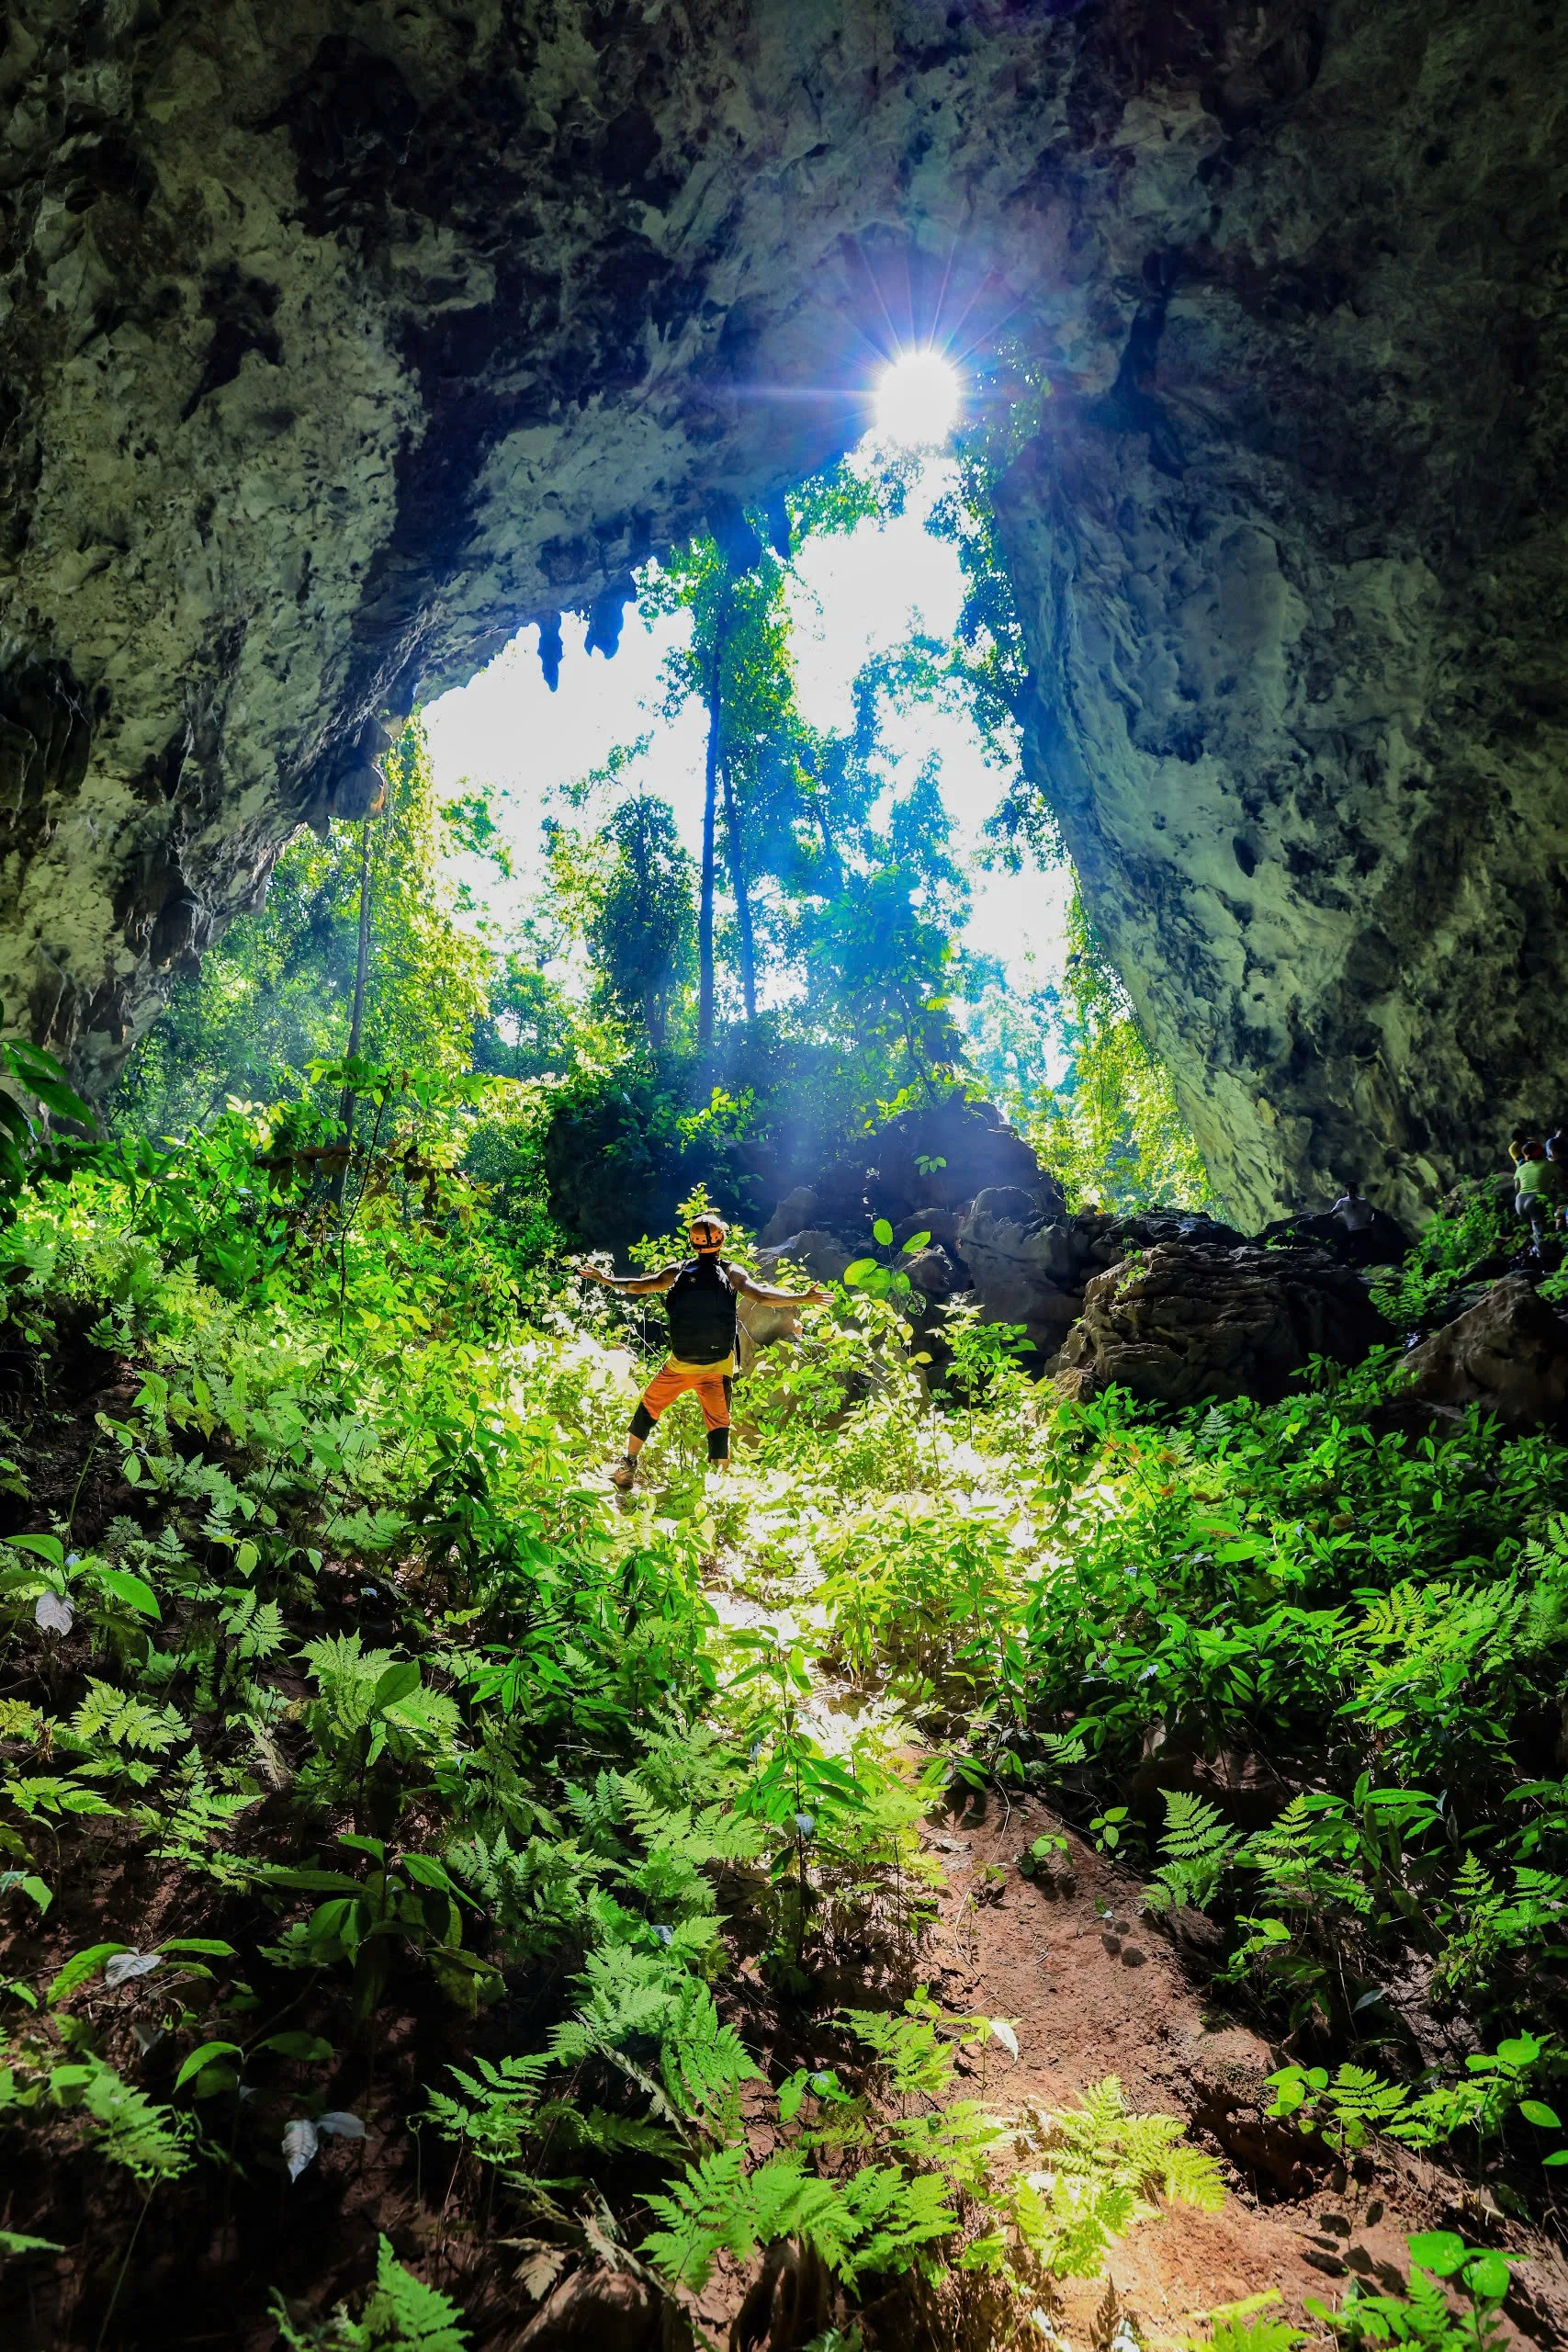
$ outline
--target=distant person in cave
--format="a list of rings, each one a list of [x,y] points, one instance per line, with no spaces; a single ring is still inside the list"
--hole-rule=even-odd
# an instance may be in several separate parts
[[[1543,1227],[1555,1220],[1568,1195],[1563,1180],[1568,1171],[1555,1158],[1549,1159],[1546,1148],[1538,1138],[1524,1143],[1515,1170],[1515,1213],[1530,1222],[1533,1252],[1540,1255]]]
[[[743,1297],[773,1305],[826,1304],[830,1295],[818,1287],[797,1294],[761,1284],[721,1255],[728,1230],[720,1218],[705,1215],[694,1219],[687,1231],[694,1258],[645,1276],[616,1278],[584,1261],[575,1267],[580,1275],[626,1296],[666,1296],[671,1353],[643,1395],[631,1422],[625,1458],[611,1470],[612,1483],[624,1492],[634,1485],[637,1458],[665,1408],[687,1389],[695,1391],[705,1419],[709,1465],[728,1473],[729,1458],[730,1403],[738,1342],[737,1299]]]
[[[1351,1179],[1347,1182],[1346,1190],[1332,1205],[1330,1214],[1337,1218],[1347,1232],[1356,1234],[1366,1232],[1373,1224],[1376,1213],[1372,1204],[1360,1191],[1358,1179]]]

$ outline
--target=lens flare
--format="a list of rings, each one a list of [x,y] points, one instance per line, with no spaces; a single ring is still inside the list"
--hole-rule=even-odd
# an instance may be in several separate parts
[[[949,437],[956,419],[960,395],[959,379],[952,364],[930,347],[907,351],[889,367],[877,388],[876,424],[881,438],[908,447],[941,446]]]

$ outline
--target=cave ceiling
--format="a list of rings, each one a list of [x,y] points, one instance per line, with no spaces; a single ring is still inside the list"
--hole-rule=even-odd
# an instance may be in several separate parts
[[[1027,645],[1026,763],[1075,855],[1096,918],[1235,1208],[1259,1216],[1357,1172],[1406,1214],[1495,1150],[1513,1122],[1568,1110],[1568,553],[1564,407],[1568,298],[1568,12],[1546,1],[969,0],[17,0],[0,28],[0,990],[8,1014],[103,1085],[195,955],[260,894],[282,842],[361,807],[381,726],[489,659],[525,622],[579,607],[613,643],[634,566],[698,528],[716,529],[857,437],[880,359],[911,335],[1029,355],[1049,389],[1020,393],[998,435],[997,534]]]

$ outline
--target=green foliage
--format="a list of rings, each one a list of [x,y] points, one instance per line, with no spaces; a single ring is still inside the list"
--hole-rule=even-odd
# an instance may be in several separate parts
[[[1040,1097],[1024,1128],[1043,1163],[1058,1176],[1073,1207],[1096,1204],[1125,1213],[1157,1204],[1215,1210],[1219,1205],[1168,1073],[1151,1050],[1132,1002],[1076,890],[1069,911],[1065,986],[1074,1014],[1066,1038],[1073,1056],[1068,1077],[1059,1088]]]
[[[62,2111],[79,2120],[83,2149],[151,2184],[176,2177],[188,2169],[194,2158],[188,2128],[166,2107],[155,2103],[85,2044],[64,2053],[31,2035],[0,2042],[0,2120],[42,2108]]]
[[[1186,2338],[1188,2352],[1292,2352],[1303,2341],[1304,2331],[1265,2314],[1281,2300],[1279,2290],[1269,2290],[1232,2305],[1218,2307],[1209,2314],[1213,2331],[1207,2339]]]
[[[334,826],[324,842],[303,833],[285,851],[274,871],[265,905],[254,917],[236,923],[205,955],[198,972],[177,984],[165,1014],[131,1055],[108,1106],[111,1125],[124,1136],[185,1135],[211,1125],[231,1100],[252,1104],[304,1094],[310,1064],[342,1054],[347,1046],[358,926],[362,824]],[[361,1049],[373,1061],[456,1073],[468,1068],[472,1027],[485,1008],[486,953],[458,920],[454,891],[443,870],[447,831],[437,803],[423,728],[415,718],[381,763],[387,781],[384,810],[365,820],[372,841],[372,983]]]
[[[390,2242],[382,2234],[379,2239],[376,2281],[357,2323],[350,2316],[346,2304],[340,2304],[328,2321],[313,2324],[294,2321],[281,2297],[274,2297],[273,2309],[278,2330],[277,2341],[293,2352],[465,2352],[470,2339],[458,2310],[445,2294],[421,2281],[397,2260]]]
[[[728,2148],[691,2167],[668,2194],[650,2195],[648,2205],[664,2226],[643,2240],[642,2252],[674,2283],[700,2292],[721,2250],[742,2261],[773,2239],[793,2235],[811,2245],[835,2275],[851,2283],[864,2273],[903,2270],[916,2248],[953,2233],[957,2216],[943,2200],[943,2184],[935,2175],[906,2176],[894,2167],[867,2165],[840,2183],[807,2173],[803,2158],[792,2154],[774,2158],[748,2173],[741,2150]]]
[[[1471,1270],[1500,1253],[1510,1254],[1519,1244],[1519,1222],[1514,1212],[1511,1173],[1462,1182],[1445,1203],[1442,1214],[1428,1220],[1401,1267],[1380,1273],[1373,1282],[1373,1295],[1382,1311],[1398,1329],[1408,1329],[1470,1278]]]
[[[1497,2317],[1509,2286],[1510,2256],[1492,2249],[1470,2249],[1455,2232],[1420,2233],[1407,2239],[1411,2267],[1404,2294],[1371,2291],[1359,2279],[1353,2282],[1344,2303],[1337,2312],[1308,2298],[1307,2311],[1351,2346],[1394,2344],[1418,2346],[1426,2352],[1493,2352],[1508,2339]],[[1468,2307],[1456,2313],[1446,2288],[1454,2286],[1467,2298]]]
[[[1144,1889],[1145,1902],[1158,1911],[1180,1905],[1206,1912],[1213,1901],[1240,1838],[1227,1827],[1213,1804],[1188,1792],[1168,1791],[1164,1792],[1166,1826],[1158,1842],[1159,1865]]]
[[[0,1039],[0,1229],[13,1219],[24,1189],[54,1175],[68,1177],[85,1148],[55,1131],[51,1123],[58,1119],[90,1129],[95,1125],[93,1112],[72,1087],[66,1071],[55,1058],[26,1039]],[[4,1026],[5,1010],[0,1005],[0,1026]]]
[[[1342,2155],[1394,2139],[1533,2181],[1559,2156],[1568,1804],[1554,1737],[1568,1650],[1568,1449],[1470,1416],[1428,1430],[1387,1409],[1399,1363],[1316,1374],[1281,1404],[1151,1413],[1115,1395],[1064,1407],[1019,1370],[1010,1337],[958,1321],[948,1397],[932,1403],[907,1353],[891,1235],[876,1238],[889,1295],[841,1295],[739,1390],[737,1475],[704,1496],[663,1446],[647,1485],[623,1504],[599,1475],[635,1395],[635,1325],[527,1275],[503,1238],[513,1206],[454,1172],[487,1122],[519,1156],[518,1215],[532,1213],[543,1099],[361,1057],[356,1143],[339,1204],[312,1158],[329,1114],[237,1114],[170,1153],[127,1143],[28,1190],[5,1238],[17,1329],[90,1330],[124,1367],[76,1457],[72,1421],[42,1412],[17,1443],[49,1508],[0,1548],[0,1608],[9,1648],[0,1838],[11,1964],[7,2155],[80,2139],[175,2205],[198,2161],[247,2181],[276,2166],[279,2128],[326,2115],[333,2053],[421,2019],[378,2095],[420,2133],[420,2177],[479,2240],[538,2229],[553,2249],[629,2238],[671,2279],[793,2232],[853,2291],[899,2267],[985,2273],[1010,2294],[1043,2275],[1088,2276],[1161,2199],[1213,2202],[1215,2177],[1168,2118],[1129,2116],[1114,2085],[1004,2132],[984,2102],[1020,2043],[1013,2019],[955,2017],[888,1988],[918,1981],[936,1869],[919,1826],[952,1785],[1040,1790],[1117,1864],[1144,1856],[1150,1906],[1208,1908],[1229,1984],[1314,2059],[1276,2077],[1278,2109]],[[733,1072],[710,1073],[700,1103],[651,1091],[682,1151],[736,1167],[766,1106]],[[1472,2056],[1416,2075],[1393,2007],[1415,1981]],[[1272,1819],[1241,1836],[1212,1799],[1238,1754],[1279,1773]],[[757,2004],[783,1996],[818,2060],[775,2081]],[[415,2323],[376,2300],[321,2340],[393,2343]],[[105,1939],[51,1963],[32,1957],[88,1896]],[[136,1891],[175,1880],[194,1935],[164,1941]],[[1274,2322],[1237,2318],[1229,2352],[1290,2352]],[[824,1703],[822,1664],[855,1676],[861,1722]],[[16,2209],[18,2233],[65,2234],[52,2213]],[[750,2127],[778,2100],[774,2145],[749,2154]],[[160,2034],[168,2073],[135,2075]]]

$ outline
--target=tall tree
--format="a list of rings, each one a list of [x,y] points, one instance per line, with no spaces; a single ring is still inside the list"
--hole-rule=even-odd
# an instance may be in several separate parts
[[[263,909],[236,922],[175,991],[164,1015],[132,1054],[107,1109],[111,1119],[157,1133],[186,1134],[220,1113],[230,1096],[262,1102],[299,1093],[310,1060],[341,1057],[353,1024],[362,908],[367,909],[367,969],[377,980],[361,994],[360,1041],[364,1051],[380,1059],[456,1072],[468,1067],[474,1026],[485,1009],[490,958],[457,919],[455,893],[443,868],[446,838],[422,729],[415,719],[383,760],[389,800],[378,825],[368,902],[362,891],[366,843],[359,828],[334,826],[325,843],[303,831],[281,855]]]
[[[746,1016],[749,1022],[755,1022],[757,1011],[755,949],[739,817],[731,763],[726,760],[721,766],[732,888],[736,904],[739,972]]]
[[[699,537],[649,575],[638,596],[644,616],[683,610],[691,615],[691,640],[666,662],[663,715],[671,718],[700,696],[707,720],[701,888],[698,926],[699,987],[698,1041],[705,1049],[714,1035],[719,810],[722,795],[726,867],[735,912],[736,958],[747,1018],[756,1018],[760,955],[753,894],[761,877],[795,878],[800,857],[796,830],[817,788],[800,763],[812,741],[797,709],[788,600],[793,559],[787,549],[819,533],[849,531],[864,519],[887,518],[901,511],[908,478],[897,469],[867,477],[842,464],[788,494],[784,512],[735,516],[722,544],[712,537]]]
[[[716,802],[722,751],[723,690],[727,578],[721,573],[716,585],[709,586],[712,605],[705,657],[707,675],[707,718],[698,940],[699,980],[698,1044],[703,1051],[712,1046],[715,998],[714,956]]]

